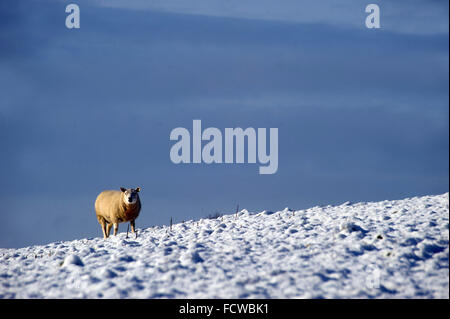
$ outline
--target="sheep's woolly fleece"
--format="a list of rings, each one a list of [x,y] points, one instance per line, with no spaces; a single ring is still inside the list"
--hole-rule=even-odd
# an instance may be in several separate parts
[[[140,229],[138,238],[121,233],[116,237],[83,239],[15,249],[0,249],[0,298],[320,298],[449,298],[449,199],[446,195],[418,197],[401,200],[348,204],[337,206],[314,207],[306,210],[250,213],[244,210],[236,214],[225,215],[216,219],[205,219],[174,224],[171,230],[167,226]]]

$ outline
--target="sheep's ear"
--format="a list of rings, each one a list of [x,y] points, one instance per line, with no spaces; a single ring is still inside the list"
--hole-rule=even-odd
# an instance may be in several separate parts
[[[120,187],[120,190],[123,192],[127,191],[126,190],[126,188]]]
[[[138,187],[134,190],[136,190],[136,192],[140,192],[140,187]]]

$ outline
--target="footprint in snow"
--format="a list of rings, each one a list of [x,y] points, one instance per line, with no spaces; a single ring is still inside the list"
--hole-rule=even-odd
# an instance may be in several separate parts
[[[117,273],[111,270],[103,268],[98,273],[98,277],[105,279],[109,279],[117,277]]]
[[[352,222],[343,222],[345,223],[341,224],[340,230],[342,231],[346,231],[350,233],[353,232],[361,232],[361,234],[365,235],[368,231],[357,225]]]
[[[181,255],[180,259],[181,263],[185,265],[193,263],[200,263],[204,261],[204,260],[200,255],[198,251],[189,251]]]

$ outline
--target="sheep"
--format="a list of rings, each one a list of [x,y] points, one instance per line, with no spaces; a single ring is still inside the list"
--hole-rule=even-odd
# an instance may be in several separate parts
[[[117,235],[118,227],[118,223],[130,222],[132,232],[137,236],[135,228],[135,220],[139,215],[141,204],[138,193],[140,192],[140,187],[127,189],[120,187],[120,191],[114,190],[106,190],[101,192],[96,198],[95,205],[96,216],[101,226],[104,238],[108,238],[112,226],[114,226],[114,235]]]

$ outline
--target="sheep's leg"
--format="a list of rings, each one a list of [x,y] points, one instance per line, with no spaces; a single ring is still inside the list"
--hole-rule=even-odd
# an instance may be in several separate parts
[[[106,235],[107,233],[106,237],[109,237],[110,232],[112,225],[113,224],[109,223],[106,225]]]
[[[135,227],[135,220],[131,220],[133,221],[130,221],[131,229],[134,234],[135,232],[135,238],[137,238],[137,233]]]
[[[107,227],[105,222],[104,220],[101,224],[101,226],[104,238],[107,238],[108,236],[107,232],[106,231],[106,227]]]
[[[118,235],[117,234],[118,228],[118,223],[114,223],[113,225],[114,227],[114,236]]]
[[[105,219],[101,216],[97,215],[97,218],[102,230],[103,236],[105,238],[109,237],[108,236],[108,234],[106,232],[106,225],[107,223]]]

